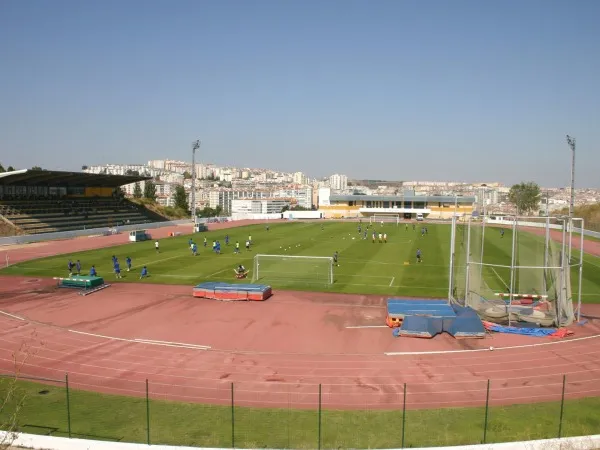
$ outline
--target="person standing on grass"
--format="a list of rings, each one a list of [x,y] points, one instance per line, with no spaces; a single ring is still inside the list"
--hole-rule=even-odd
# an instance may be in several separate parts
[[[80,260],[77,260],[76,263],[76,269],[77,275],[80,275],[81,273],[81,264]]]
[[[90,269],[89,276],[94,277],[98,276],[97,275],[97,273],[94,265],[92,265]]]
[[[128,273],[131,269],[132,265],[132,261],[130,257],[128,255],[126,258],[127,271]]]
[[[193,256],[197,256],[197,247],[195,243],[192,243],[192,252]]]
[[[383,235],[383,239],[384,243],[387,243],[387,235],[385,232]]]
[[[68,268],[69,276],[72,276],[73,269],[74,265],[72,261],[72,260],[69,259],[68,262]]]
[[[338,251],[335,251],[334,255],[333,256],[333,262],[336,267],[339,266],[338,261],[338,255],[339,257]]]
[[[148,273],[146,265],[145,267],[144,265],[141,272],[140,279],[142,279],[148,277]]]
[[[383,238],[383,234],[381,233],[378,234],[379,242],[380,243],[382,243]]]
[[[159,246],[159,242],[157,239],[155,242],[155,249],[157,254],[160,253]]]
[[[203,245],[206,249],[207,245],[207,239],[208,238],[204,237],[203,241]]]
[[[408,231],[408,223],[406,223],[405,226],[405,231]]]
[[[234,253],[239,254],[240,252],[240,246],[239,241],[236,241],[234,252]]]
[[[504,236],[504,230],[502,227],[500,230],[500,237],[503,238]]]
[[[122,278],[121,274],[120,265],[117,260],[114,266],[114,271],[117,279],[118,277],[118,279]]]
[[[228,247],[229,243],[229,237],[228,233],[225,237],[225,243]]]
[[[246,242],[246,250],[249,251],[250,251],[250,249],[251,241],[249,240],[247,241]]]
[[[376,234],[374,231],[372,234],[372,242],[374,245],[376,238]]]
[[[248,240],[249,244],[252,245],[252,237],[253,236],[249,235]]]
[[[420,249],[418,247],[416,253],[417,263],[421,263],[422,261],[422,254]]]

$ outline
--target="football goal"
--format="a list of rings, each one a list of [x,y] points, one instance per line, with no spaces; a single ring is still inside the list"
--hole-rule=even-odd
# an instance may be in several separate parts
[[[308,284],[317,285],[329,285],[333,284],[333,257],[307,256],[275,255],[259,254],[254,257],[252,282],[265,283],[274,283],[280,285]]]
[[[394,223],[398,225],[400,222],[400,214],[375,214],[371,216],[370,217],[370,224],[387,223]]]

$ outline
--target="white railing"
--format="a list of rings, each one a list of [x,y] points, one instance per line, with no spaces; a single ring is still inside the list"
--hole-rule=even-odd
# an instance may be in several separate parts
[[[183,220],[145,223],[115,227],[106,227],[85,229],[61,232],[33,234],[29,235],[23,235],[0,238],[0,246],[19,244],[23,244],[53,240],[60,240],[71,239],[77,237],[99,235],[115,234],[115,232],[129,231],[143,229],[153,229],[171,226],[189,224],[193,223],[191,219],[185,219]]]

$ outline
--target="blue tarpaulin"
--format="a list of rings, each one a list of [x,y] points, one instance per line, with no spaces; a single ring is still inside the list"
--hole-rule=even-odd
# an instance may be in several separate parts
[[[520,328],[509,326],[505,326],[494,324],[487,324],[486,328],[491,331],[509,334],[523,335],[539,337],[544,337],[549,336],[556,333],[557,329],[545,328]]]

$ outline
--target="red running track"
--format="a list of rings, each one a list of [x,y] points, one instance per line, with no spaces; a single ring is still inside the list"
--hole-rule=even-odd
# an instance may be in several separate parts
[[[57,288],[51,279],[0,276],[0,372],[14,371],[13,356],[27,342],[29,356],[20,370],[23,375],[62,379],[67,371],[73,388],[128,395],[145,395],[145,380],[149,378],[151,397],[180,401],[222,404],[229,403],[231,382],[235,383],[237,405],[280,407],[316,408],[318,400],[318,385],[322,383],[323,407],[353,409],[402,408],[404,383],[406,383],[408,408],[429,408],[484,405],[488,378],[491,382],[491,405],[560,400],[564,374],[567,380],[566,395],[570,398],[600,396],[600,319],[591,318],[585,326],[573,325],[574,338],[559,340],[495,334],[485,339],[459,341],[445,335],[429,340],[394,338],[387,327],[381,327],[385,314],[385,297],[314,293],[278,292],[266,302],[226,303],[192,298],[190,287],[122,283],[83,298],[74,292]],[[118,243],[117,236],[44,244],[44,252],[71,252],[95,241],[95,248]],[[584,315],[600,316],[600,305],[585,305]]]
[[[600,336],[600,325],[595,318],[584,326],[573,326],[577,337],[567,340],[498,335],[482,340],[459,341],[445,335],[431,340],[393,338],[388,328],[345,328],[349,326],[377,326],[383,323],[386,299],[379,297],[279,292],[266,302],[231,303],[193,299],[190,287],[131,284],[120,284],[83,298],[73,291],[58,290],[51,280],[3,277],[0,292],[0,371],[12,371],[12,354],[27,340],[33,353],[21,369],[23,375],[62,379],[67,371],[74,387],[96,391],[143,396],[145,379],[149,379],[153,397],[173,400],[212,403],[228,403],[231,381],[236,384],[236,402],[241,405],[311,408],[316,405],[319,382],[323,385],[323,406],[334,408],[401,408],[403,384],[407,383],[407,406],[414,408],[484,405],[487,379],[491,379],[491,404],[526,403],[560,399],[563,375],[567,376],[567,397],[600,396]],[[144,343],[139,340],[167,341],[173,344]],[[389,356],[385,352],[422,352]],[[588,308],[587,314],[598,314],[599,308]]]

